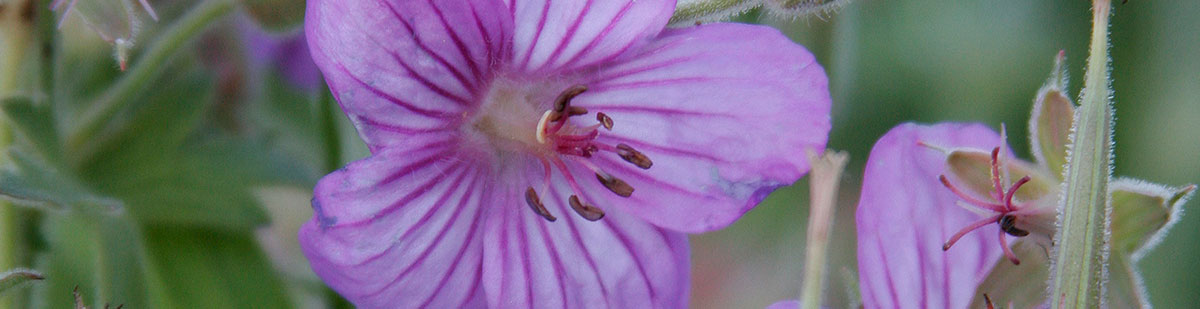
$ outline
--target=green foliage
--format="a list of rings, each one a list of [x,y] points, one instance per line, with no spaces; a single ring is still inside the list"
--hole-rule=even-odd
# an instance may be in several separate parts
[[[173,305],[180,308],[286,308],[290,306],[281,282],[259,249],[252,234],[179,227],[156,227],[146,229],[146,240],[152,263],[162,280],[158,282],[166,290]]]

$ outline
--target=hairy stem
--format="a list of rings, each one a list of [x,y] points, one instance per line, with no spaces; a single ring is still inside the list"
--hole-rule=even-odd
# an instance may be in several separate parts
[[[1109,82],[1108,28],[1111,5],[1110,0],[1095,0],[1093,4],[1094,20],[1088,63],[1080,109],[1076,112],[1063,193],[1061,200],[1058,230],[1055,239],[1058,244],[1051,280],[1052,284],[1052,307],[1057,308],[1099,308],[1103,299],[1108,249],[1110,207],[1108,203],[1107,185],[1111,174],[1112,117],[1111,94]]]

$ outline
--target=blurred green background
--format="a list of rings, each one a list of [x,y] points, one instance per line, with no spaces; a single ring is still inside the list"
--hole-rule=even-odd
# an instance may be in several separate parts
[[[1090,1],[956,1],[948,0],[898,1],[857,0],[828,15],[783,21],[754,10],[740,17],[744,21],[756,21],[777,26],[815,53],[829,74],[834,101],[833,124],[829,147],[850,152],[851,162],[842,183],[833,239],[826,299],[838,308],[850,288],[845,279],[855,271],[854,214],[863,167],[874,141],[894,126],[904,122],[982,122],[997,130],[1005,123],[1010,143],[1017,155],[1030,160],[1027,122],[1035,93],[1050,73],[1053,57],[1060,50],[1066,50],[1073,94],[1080,90],[1091,24]],[[1174,186],[1200,182],[1200,25],[1200,1],[1133,1],[1115,5],[1111,31],[1113,80],[1116,114],[1116,174]],[[807,218],[807,179],[776,193],[731,227],[692,238],[694,263],[693,306],[701,308],[757,308],[799,296]],[[1200,215],[1193,213],[1200,205],[1194,201],[1184,206],[1184,215],[1159,245],[1139,262],[1153,305],[1163,308],[1193,308],[1200,298]]]
[[[289,62],[268,62],[249,56],[256,47],[247,44],[247,29],[255,28],[240,1],[210,0],[205,1],[152,1],[162,22],[147,22],[131,60],[135,67],[154,38],[165,33],[197,3],[235,3],[230,14],[173,53],[152,80],[115,119],[128,125],[112,125],[103,133],[107,146],[78,153],[15,137],[17,152],[34,153],[51,148],[48,156],[33,155],[50,183],[65,181],[79,185],[79,197],[107,196],[124,202],[131,213],[50,215],[24,209],[0,214],[0,231],[17,245],[0,245],[1,266],[32,266],[58,278],[0,297],[0,308],[15,303],[54,308],[71,306],[70,289],[79,285],[90,305],[114,298],[138,299],[125,307],[342,307],[312,274],[298,251],[294,232],[312,215],[308,201],[311,187],[321,175],[367,153],[325,90],[287,80]],[[863,165],[876,138],[902,122],[982,122],[997,130],[1006,123],[1012,148],[1028,160],[1027,121],[1035,93],[1048,76],[1056,52],[1065,49],[1072,77],[1082,76],[1091,23],[1088,0],[1051,1],[855,0],[838,10],[815,17],[779,19],[754,9],[736,20],[774,25],[813,51],[829,75],[834,104],[830,148],[848,151],[852,160],[842,180],[826,290],[827,303],[838,309],[857,293],[854,218]],[[1116,174],[1174,186],[1200,181],[1200,32],[1200,0],[1132,0],[1115,8],[1112,28],[1113,84],[1116,106]],[[729,228],[692,237],[693,274],[692,305],[698,308],[758,308],[799,295],[807,214],[807,178],[779,191]],[[32,100],[49,102],[29,114],[68,124],[109,86],[122,81],[108,45],[74,18],[61,30],[33,34],[37,37],[55,37],[49,53],[28,52],[23,60],[21,89],[35,89],[48,80],[54,91],[31,96]],[[1194,307],[1200,296],[1200,215],[1184,215],[1159,246],[1139,262],[1154,305],[1164,308]],[[297,33],[294,29],[261,35],[283,40]],[[38,14],[48,14],[49,1],[37,1]],[[1081,79],[1073,77],[1070,91],[1078,94]],[[297,1],[256,1],[269,7]],[[42,29],[54,29],[41,18]],[[1195,200],[1184,209],[1200,207]]]

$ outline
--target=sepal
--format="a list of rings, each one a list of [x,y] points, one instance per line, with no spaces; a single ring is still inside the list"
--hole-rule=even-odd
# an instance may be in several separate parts
[[[1113,207],[1112,220],[1112,251],[1131,254],[1131,261],[1135,262],[1158,243],[1173,223],[1177,221],[1181,213],[1181,207],[1191,196],[1196,189],[1196,185],[1189,185],[1177,188],[1170,188],[1166,186],[1127,178],[1118,178],[1110,183],[1111,202]]]
[[[1055,61],[1054,69],[1051,76],[1039,91],[1035,99],[1029,124],[1031,150],[1038,163],[1046,167],[1056,179],[1061,180],[1066,162],[1067,150],[1075,107],[1067,94],[1067,76],[1064,65],[1064,55],[1061,51]]]

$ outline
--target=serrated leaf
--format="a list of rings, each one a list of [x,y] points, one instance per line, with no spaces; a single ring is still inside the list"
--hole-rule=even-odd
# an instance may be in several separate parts
[[[16,268],[0,273],[0,295],[4,295],[5,292],[11,289],[32,281],[45,279],[41,273],[33,270],[21,268]]]
[[[987,294],[994,303],[1002,307],[1021,308],[1033,308],[1040,307],[1046,302],[1047,278],[1049,274],[1049,249],[1041,246],[1034,241],[1023,239],[1013,244],[1012,250],[1021,260],[1021,265],[1016,265],[1003,258],[999,259],[986,279],[978,286],[970,308],[986,308],[986,303],[983,294]]]
[[[961,182],[970,191],[981,197],[993,196],[995,191],[991,176],[991,153],[982,151],[965,149],[951,151],[946,160],[948,175]],[[1023,201],[1030,201],[1038,199],[1057,189],[1057,181],[1053,178],[1035,167],[1022,161],[1014,159],[1006,159],[1002,161],[1006,166],[1010,176],[1015,177],[1031,176],[1031,180],[1017,190],[1014,196]]]
[[[26,144],[43,158],[49,161],[55,161],[59,160],[61,153],[58,142],[58,134],[54,123],[53,112],[49,106],[36,104],[28,98],[24,97],[5,98],[0,106],[18,138],[18,143]]]
[[[1106,306],[1109,308],[1151,308],[1150,304],[1148,300],[1149,295],[1144,286],[1142,278],[1135,268],[1129,261],[1127,253],[1122,252],[1109,257],[1109,266],[1108,264],[1109,275],[1106,295],[1107,299]]]
[[[1173,216],[1178,216],[1178,209],[1197,188],[1193,185],[1186,186],[1181,188],[1169,188],[1165,186],[1132,179],[1121,178],[1113,181],[1110,185],[1111,202],[1113,209],[1111,220],[1113,233],[1111,241],[1113,252],[1123,252],[1133,254],[1133,261],[1137,260],[1145,250],[1152,248],[1156,238],[1168,228],[1169,223],[1174,220]]]
[[[14,148],[8,152],[12,164],[0,170],[0,196],[14,202],[14,204],[52,211],[79,210],[87,212],[112,212],[122,207],[119,201],[94,193],[72,176],[62,172],[48,164]]]
[[[156,283],[163,285],[174,305],[182,308],[290,308],[285,291],[274,270],[268,262],[250,233],[171,227],[152,227],[147,230],[147,242],[154,267],[163,280]]]

